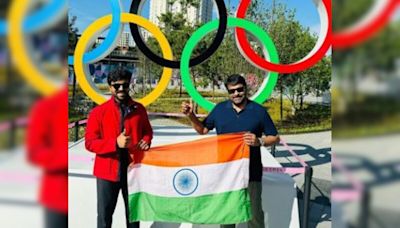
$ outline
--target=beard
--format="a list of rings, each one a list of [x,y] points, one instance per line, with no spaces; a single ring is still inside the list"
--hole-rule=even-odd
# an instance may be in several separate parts
[[[128,96],[127,92],[125,91],[120,91],[115,94],[116,99],[120,100],[118,101],[123,101],[127,100]]]
[[[237,96],[236,96],[232,98],[231,97],[231,101],[236,105],[240,105],[243,104],[246,100],[245,98],[247,97],[244,95],[239,95]]]

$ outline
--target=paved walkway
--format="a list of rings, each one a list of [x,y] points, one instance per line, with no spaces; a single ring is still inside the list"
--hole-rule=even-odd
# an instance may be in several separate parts
[[[84,141],[80,140],[69,148],[69,202],[70,216],[69,225],[72,227],[91,227],[95,226],[96,216],[96,199],[95,180],[92,175],[93,160],[93,154],[86,151],[84,147]],[[268,222],[271,227],[276,227],[299,228],[299,223],[297,193],[294,180],[288,174],[274,173],[266,173],[263,177],[263,202],[263,209],[268,215]],[[191,128],[184,126],[161,126],[157,125],[152,121],[154,133],[153,146],[162,145],[198,139],[204,137],[210,137],[214,132],[204,136],[200,136]],[[264,166],[269,167],[282,167],[272,156],[266,147],[262,149],[262,161]],[[114,215],[115,227],[122,227],[124,222],[123,207],[121,199],[118,204]],[[192,227],[190,224],[172,224],[172,227]],[[220,227],[216,225],[208,226],[201,226],[197,225],[193,227],[215,228]],[[141,227],[153,227],[154,224],[148,223],[143,223]],[[171,227],[171,224],[157,223],[161,227]],[[244,223],[238,227],[247,227]]]
[[[41,207],[36,204],[36,198],[37,184],[25,184],[26,180],[31,182],[32,178],[36,179],[40,171],[32,168],[25,161],[24,150],[20,148],[8,156],[2,156],[2,165],[0,170],[3,174],[12,172],[23,174],[20,178],[3,180],[0,185],[2,187],[0,191],[0,210],[2,214],[7,215],[8,227],[16,227],[13,225],[22,225],[25,221],[32,226],[39,225],[42,221]],[[331,176],[330,169],[330,141],[331,137],[330,132],[320,132],[318,133],[291,135],[283,135],[282,137],[299,155],[303,159],[314,167],[314,177],[313,181],[314,185],[312,195],[313,202],[311,207],[312,223],[310,227],[331,227],[330,217],[329,196]],[[155,119],[151,121],[158,133],[162,135],[168,134],[162,125],[174,126],[178,129],[185,128],[182,124],[178,123],[172,119]],[[298,165],[283,147],[278,146],[276,154],[276,159],[284,166],[294,166]],[[76,186],[70,185],[70,191],[73,187],[76,194],[87,188],[92,188],[96,184],[86,183],[83,182]],[[200,137],[194,133],[186,132],[174,138],[174,142],[187,140],[192,137]],[[301,174],[293,178],[299,189],[303,189],[303,178]],[[85,211],[95,211],[95,204],[91,205],[85,205],[84,202],[80,202],[81,206],[86,208]],[[30,211],[24,215],[25,220],[19,220],[21,211]],[[171,143],[171,140],[167,141],[160,141],[159,144]],[[91,170],[87,170],[88,174],[91,174]],[[270,165],[280,165],[278,163]],[[299,197],[301,200],[301,191]],[[19,181],[22,177],[23,181]]]
[[[399,157],[400,134],[394,134],[385,136],[346,140],[334,140],[333,146],[335,154],[341,163],[346,166],[353,178],[361,182],[365,188],[370,191],[370,204],[368,208],[370,213],[367,219],[371,227],[399,227],[400,205],[398,200],[400,185],[400,155]],[[340,205],[339,210],[345,220],[352,224],[358,224],[358,214],[360,211],[360,204],[357,200]],[[348,179],[343,174],[335,173],[334,180],[338,183],[343,184],[348,183]]]
[[[331,171],[331,131],[326,131],[320,132],[306,134],[286,135],[281,136],[296,153],[302,159],[313,168],[313,178],[311,192],[311,198],[312,202],[310,210],[311,220],[310,228],[326,228],[331,227],[331,204],[330,197],[332,176]],[[298,166],[299,164],[287,151],[283,146],[277,146],[276,159],[284,166]],[[304,175],[298,175],[293,178],[300,189],[299,196],[300,205],[302,205],[302,194],[304,182]]]

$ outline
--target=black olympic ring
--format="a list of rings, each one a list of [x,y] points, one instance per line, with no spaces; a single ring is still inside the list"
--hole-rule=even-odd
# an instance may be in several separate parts
[[[211,45],[207,48],[205,52],[194,58],[189,61],[189,67],[192,67],[201,63],[211,56],[218,48],[223,41],[227,26],[227,12],[225,4],[223,0],[213,0],[217,5],[219,17],[219,23],[217,33]],[[143,40],[140,34],[139,29],[137,24],[130,23],[130,30],[133,38],[139,50],[148,58],[154,62],[162,66],[176,69],[180,68],[180,61],[174,61],[165,59],[153,53],[151,49],[149,49]],[[130,13],[137,14],[141,5],[142,0],[133,0],[130,9]]]

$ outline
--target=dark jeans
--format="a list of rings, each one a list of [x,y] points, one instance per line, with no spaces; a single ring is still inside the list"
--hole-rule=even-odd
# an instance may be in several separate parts
[[[120,190],[122,190],[122,194],[124,201],[126,218],[127,228],[139,228],[139,222],[129,223],[128,202],[128,198],[127,185],[120,182],[114,182],[98,178],[97,179],[97,208],[98,212],[97,219],[97,228],[111,228],[112,222],[112,217],[117,203],[118,197]]]
[[[127,168],[128,164],[127,151],[119,151],[120,161],[120,165],[119,176],[120,181],[116,182],[106,180],[97,178],[97,209],[98,213],[97,218],[97,228],[111,228],[112,222],[112,218],[117,202],[118,196],[121,189],[125,207],[126,223],[128,228],[139,228],[139,222],[129,223],[129,213],[128,198],[127,175]]]
[[[268,216],[267,214],[265,215],[262,209],[262,197],[261,199],[262,191],[262,183],[260,182],[249,182],[248,191],[249,191],[250,199],[251,204],[252,216],[251,220],[246,224],[248,224],[248,228],[265,228],[269,227],[264,222],[265,217],[263,216]],[[230,225],[221,225],[221,228],[235,228],[234,224]]]
[[[55,211],[51,209],[45,208],[45,227],[48,228],[68,228],[68,214]]]

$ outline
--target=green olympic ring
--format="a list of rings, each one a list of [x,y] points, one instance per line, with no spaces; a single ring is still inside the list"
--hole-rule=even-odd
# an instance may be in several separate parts
[[[209,33],[218,28],[219,19],[216,19],[204,25],[194,32],[187,42],[183,50],[181,60],[180,70],[183,83],[187,91],[194,101],[198,103],[203,108],[210,112],[215,107],[214,103],[205,99],[196,89],[192,83],[189,66],[190,57],[197,43]],[[228,17],[228,27],[239,27],[249,31],[266,47],[267,51],[264,50],[264,55],[273,63],[279,63],[279,57],[275,45],[267,33],[261,28],[254,23],[250,21],[233,17]],[[258,91],[250,99],[260,104],[262,104],[271,94],[277,82],[278,77],[278,73],[274,72],[269,72]]]

